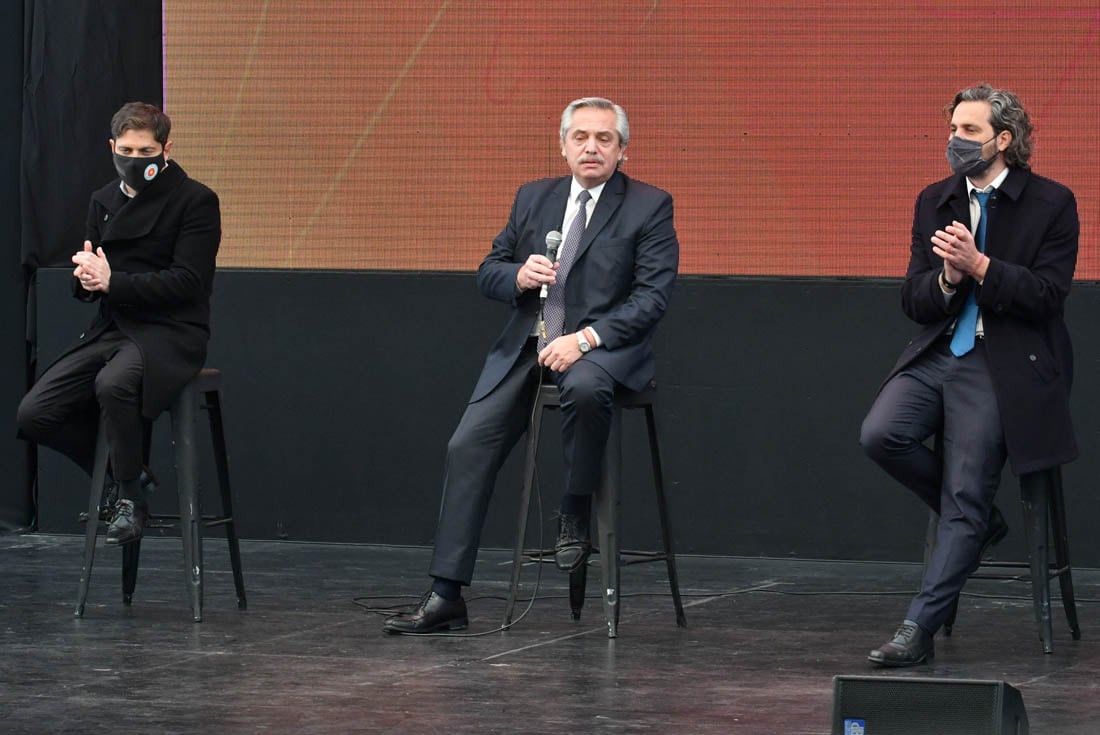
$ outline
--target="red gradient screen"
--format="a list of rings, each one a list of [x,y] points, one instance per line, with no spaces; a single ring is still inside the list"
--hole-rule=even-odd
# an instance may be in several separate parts
[[[561,111],[574,97],[607,96],[627,109],[632,133],[625,172],[674,194],[683,273],[816,276],[900,276],[906,267],[913,202],[920,188],[950,173],[943,153],[949,131],[943,109],[959,88],[984,81],[1017,91],[1036,124],[1033,169],[1074,189],[1083,225],[1077,278],[1100,279],[1097,245],[1100,212],[1100,12],[1094,0],[972,3],[906,1],[720,2],[660,1],[463,2],[459,0],[189,1],[165,3],[165,108],[173,119],[173,153],[190,174],[214,188],[223,199],[224,237],[219,263],[223,267],[465,271],[475,268],[506,221],[515,189],[525,181],[568,173],[557,138]]]

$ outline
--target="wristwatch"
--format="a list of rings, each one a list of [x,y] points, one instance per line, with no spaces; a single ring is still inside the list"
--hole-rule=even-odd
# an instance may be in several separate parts
[[[586,354],[592,349],[592,345],[587,341],[583,329],[577,333],[578,346],[581,353]]]

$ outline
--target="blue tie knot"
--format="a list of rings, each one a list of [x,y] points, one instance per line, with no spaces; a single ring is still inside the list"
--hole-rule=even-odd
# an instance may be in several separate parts
[[[992,195],[992,191],[981,192],[975,191],[975,195],[981,208],[984,210],[991,195]]]

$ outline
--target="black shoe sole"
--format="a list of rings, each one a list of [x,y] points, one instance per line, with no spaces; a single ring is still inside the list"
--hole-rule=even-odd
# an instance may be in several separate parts
[[[139,534],[121,540],[109,538],[105,539],[105,543],[110,546],[124,546],[141,540],[144,534]]]
[[[456,620],[444,622],[429,629],[421,630],[402,630],[391,627],[384,624],[383,628],[383,632],[393,635],[427,635],[440,632],[462,631],[468,627],[468,618],[462,618]]]
[[[564,565],[560,563],[557,556],[557,551],[555,554],[555,565],[558,570],[567,573],[571,573],[579,569],[587,563],[591,553],[591,549],[589,549],[584,551],[582,555],[573,563],[569,565]]]
[[[909,661],[901,661],[885,659],[877,659],[871,656],[866,657],[868,661],[877,666],[884,668],[906,668],[931,663],[934,659],[934,654],[931,651],[918,659]]]

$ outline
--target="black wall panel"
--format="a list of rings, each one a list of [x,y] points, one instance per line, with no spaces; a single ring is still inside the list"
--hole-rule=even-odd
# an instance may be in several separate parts
[[[225,370],[225,407],[241,532],[245,537],[428,545],[434,532],[446,442],[462,411],[487,349],[505,320],[507,307],[482,298],[468,274],[222,271],[216,285],[210,364]],[[859,425],[882,379],[913,330],[901,313],[896,281],[699,278],[682,278],[658,338],[662,439],[678,548],[685,553],[812,558],[920,560],[926,514],[918,502],[864,458],[857,444]],[[1074,410],[1084,457],[1065,471],[1071,542],[1077,565],[1100,564],[1100,545],[1089,529],[1100,508],[1091,479],[1099,475],[1100,420],[1096,382],[1100,345],[1090,326],[1100,322],[1100,286],[1078,283],[1067,307],[1078,354]],[[624,542],[629,547],[645,546],[655,535],[642,417],[626,416]],[[86,491],[79,473],[45,450],[40,474],[43,530],[72,531]],[[56,354],[88,315],[67,297],[66,271],[41,272],[39,313],[43,355]],[[518,450],[501,476],[483,543],[508,547],[519,479]],[[560,493],[556,432],[548,429],[540,467],[547,527]],[[999,498],[1012,528],[1007,548],[1024,558],[1016,480],[1008,472]],[[158,425],[159,451],[153,461],[167,488],[157,503],[174,504],[165,428]]]
[[[23,79],[23,5],[18,2],[0,2],[0,137],[5,143],[0,149],[0,221],[4,222],[0,244],[3,254],[0,260],[0,311],[5,317],[0,324],[0,415],[13,418],[27,381],[25,334],[26,288],[21,260],[20,175],[21,102]],[[0,532],[26,527],[32,521],[32,506],[28,478],[30,454],[23,444],[9,440],[0,444],[0,467],[5,468],[5,483],[0,488]]]

